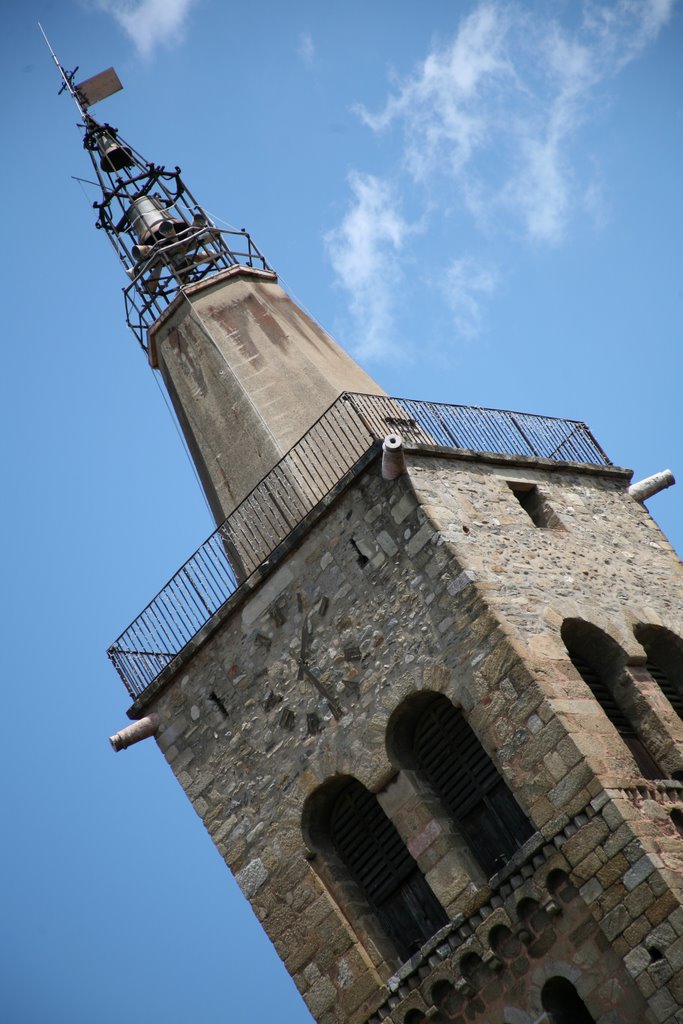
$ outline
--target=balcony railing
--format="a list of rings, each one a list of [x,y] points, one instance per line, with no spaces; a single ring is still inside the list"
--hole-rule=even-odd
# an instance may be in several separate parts
[[[345,393],[338,398],[178,571],[107,651],[132,698],[138,698],[243,583],[305,519],[370,449],[390,433],[399,433],[407,445],[424,444],[489,453],[542,457],[546,459],[604,465],[610,462],[583,422],[529,414],[369,395]]]

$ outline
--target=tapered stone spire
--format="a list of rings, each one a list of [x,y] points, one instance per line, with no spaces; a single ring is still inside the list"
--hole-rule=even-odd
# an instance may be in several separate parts
[[[182,291],[150,331],[149,361],[160,370],[186,436],[206,492],[217,520],[224,519],[344,391],[384,394],[377,384],[285,293],[272,272],[236,266]]]
[[[127,322],[165,383],[216,521],[220,523],[344,391],[384,395],[383,390],[280,288],[277,277],[246,231],[218,229],[187,188],[177,167],[170,171],[147,160],[111,126],[94,121],[89,108],[122,88],[113,68],[76,85],[74,72],[66,72],[52,52],[65,90],[72,96],[82,118],[83,144],[91,159],[102,196],[93,205],[98,211],[97,226],[106,232],[130,280],[124,292]]]

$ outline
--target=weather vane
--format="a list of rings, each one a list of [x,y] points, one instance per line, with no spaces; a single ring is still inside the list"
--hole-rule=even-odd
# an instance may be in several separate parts
[[[268,264],[246,231],[227,230],[216,227],[194,198],[181,178],[179,166],[169,171],[148,161],[120,136],[117,129],[92,117],[90,107],[123,89],[115,69],[110,68],[80,82],[75,82],[78,67],[69,73],[58,59],[40,23],[39,27],[62,80],[59,93],[68,92],[74,101],[82,118],[83,144],[91,159],[102,197],[92,205],[98,212],[96,227],[106,232],[131,283],[123,289],[127,322],[143,349],[147,350],[147,332],[177,294],[190,285],[220,271],[239,265],[256,266],[269,271]]]
[[[113,66],[106,70],[76,85],[74,79],[79,68],[75,67],[73,71],[67,72],[58,59],[41,24],[37,23],[53,59],[63,81],[59,93],[66,91],[71,95],[84,119],[88,118],[87,109],[96,103],[121,90],[123,87]]]

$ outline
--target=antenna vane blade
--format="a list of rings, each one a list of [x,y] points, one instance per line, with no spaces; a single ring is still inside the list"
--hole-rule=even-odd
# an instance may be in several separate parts
[[[75,88],[87,108],[115,93],[121,91],[123,87],[114,68],[110,68],[76,85]]]

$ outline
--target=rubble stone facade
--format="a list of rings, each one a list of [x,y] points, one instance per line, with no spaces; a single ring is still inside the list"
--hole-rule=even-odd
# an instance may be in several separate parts
[[[675,700],[683,686],[683,573],[676,555],[644,507],[628,495],[629,472],[613,468],[451,452],[425,446],[407,452],[407,473],[392,482],[381,479],[377,458],[364,460],[353,479],[331,496],[315,523],[295,533],[281,554],[246,583],[130,710],[133,718],[153,711],[160,717],[159,746],[320,1024],[486,1022],[491,1024],[683,1022],[683,787],[683,725]],[[488,779],[478,814],[486,816],[487,793],[500,793],[504,815],[513,802],[528,827],[493,875],[484,868],[465,815],[459,818],[421,764],[414,739],[424,710],[447,703],[472,739]],[[405,954],[387,926],[388,915],[334,829],[339,798],[353,782],[382,825],[418,888],[436,902],[438,927]],[[663,777],[646,778],[635,758],[641,744]],[[603,690],[579,667],[587,658]],[[399,916],[407,881],[391,906]]]

